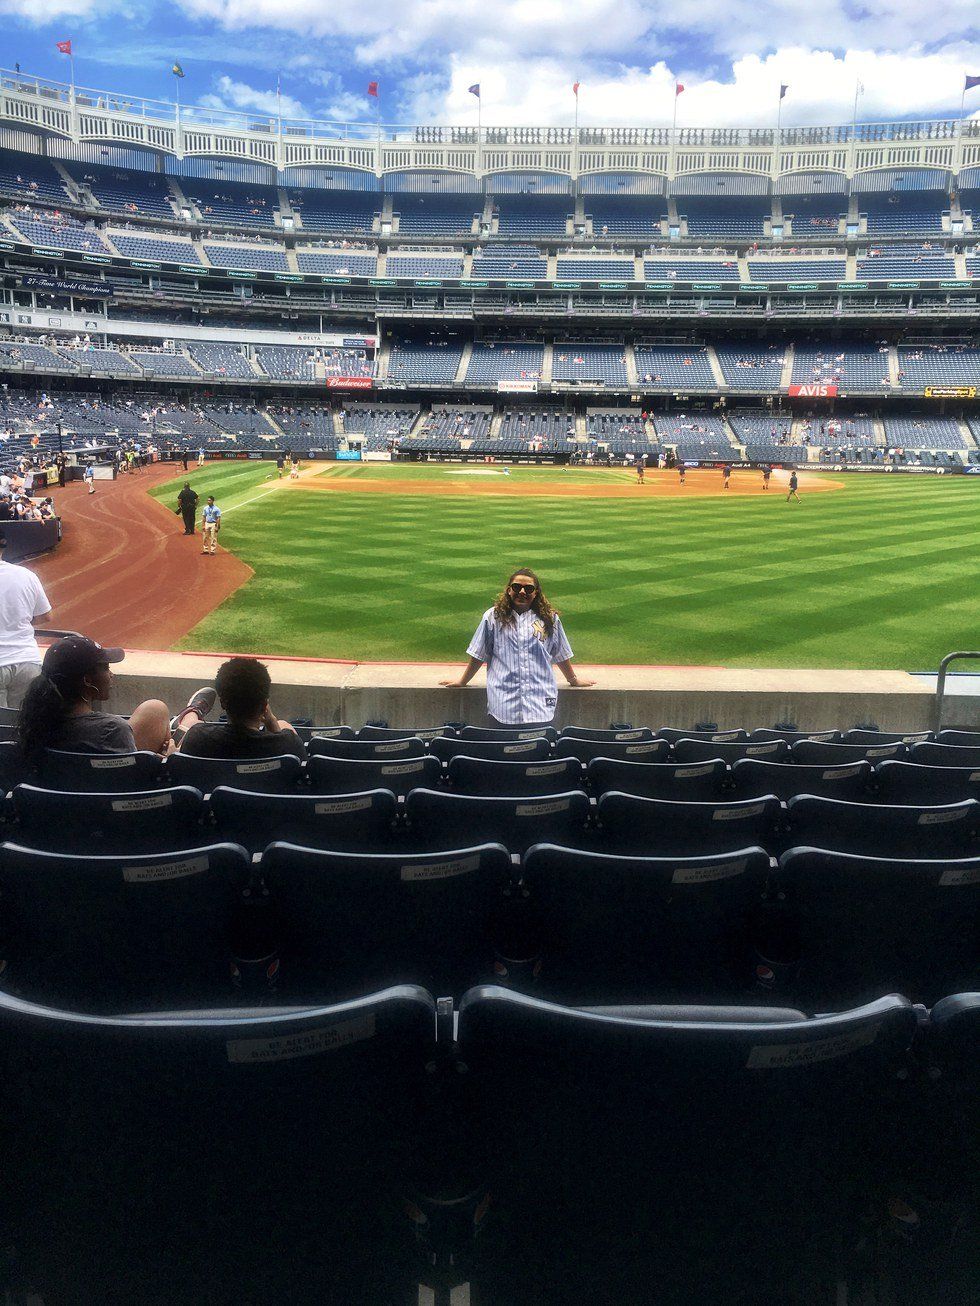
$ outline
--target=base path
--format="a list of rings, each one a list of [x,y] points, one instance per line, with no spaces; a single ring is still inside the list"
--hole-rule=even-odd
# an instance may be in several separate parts
[[[202,556],[199,524],[194,538],[184,536],[182,519],[175,514],[176,496],[172,508],[148,495],[148,489],[180,475],[180,467],[170,463],[110,481],[95,481],[96,493],[90,496],[80,481],[50,491],[63,522],[64,538],[57,550],[29,563],[43,584],[52,606],[51,622],[56,628],[77,630],[101,642],[132,648],[166,648],[175,643],[254,574],[250,568],[221,547],[215,556]]]
[[[315,464],[297,480],[276,482],[277,491],[314,490],[328,492],[470,497],[500,496],[610,499],[735,497],[742,496],[785,497],[788,490],[788,471],[774,471],[768,492],[764,490],[761,471],[744,469],[733,471],[730,488],[725,491],[721,469],[690,469],[682,486],[677,471],[647,470],[643,484],[638,483],[634,472],[614,468],[584,482],[575,480],[575,470],[566,473],[556,467],[553,477],[536,481],[514,479],[498,470],[486,475],[465,474],[455,465],[430,464],[431,478],[398,478],[397,471],[376,477],[325,475]],[[801,494],[844,489],[842,481],[801,471],[798,480]]]

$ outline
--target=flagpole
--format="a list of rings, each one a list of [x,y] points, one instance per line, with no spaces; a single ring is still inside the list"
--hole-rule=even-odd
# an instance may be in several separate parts
[[[862,86],[860,79],[857,79],[856,84],[852,120],[852,139],[856,139],[856,124],[858,104],[858,99],[861,92]]]

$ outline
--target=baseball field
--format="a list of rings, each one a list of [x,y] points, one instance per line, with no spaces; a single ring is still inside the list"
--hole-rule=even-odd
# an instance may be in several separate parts
[[[188,475],[201,497],[213,492],[224,515],[220,543],[255,573],[186,635],[177,648],[381,660],[460,660],[477,621],[512,569],[534,567],[564,619],[576,656],[583,662],[736,666],[932,669],[946,651],[977,646],[980,569],[980,483],[966,477],[802,473],[799,503],[786,501],[786,474],[777,472],[766,494],[758,472],[735,470],[731,492],[722,493],[720,471],[691,471],[682,489],[676,472],[649,473],[643,488],[627,470],[473,467],[454,465],[315,464],[304,467],[300,482],[278,481],[269,463],[213,463]],[[185,478],[184,474],[150,491],[169,506]]]

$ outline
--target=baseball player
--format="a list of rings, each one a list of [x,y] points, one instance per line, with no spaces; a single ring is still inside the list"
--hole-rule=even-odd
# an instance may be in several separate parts
[[[88,463],[83,474],[83,479],[90,495],[95,494],[94,477],[94,467],[92,463]]]
[[[203,545],[202,554],[215,555],[217,546],[217,538],[221,523],[221,510],[216,506],[213,494],[208,499],[202,513]]]

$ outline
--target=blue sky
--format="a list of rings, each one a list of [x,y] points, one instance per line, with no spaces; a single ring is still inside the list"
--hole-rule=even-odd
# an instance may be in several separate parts
[[[180,88],[183,102],[274,114],[276,78],[281,75],[284,115],[363,121],[374,115],[366,83],[380,81],[382,115],[387,122],[467,123],[476,121],[476,102],[466,89],[476,81],[483,87],[483,123],[563,124],[573,117],[572,83],[579,79],[581,123],[670,123],[677,80],[687,88],[678,104],[679,124],[773,124],[781,82],[791,87],[783,104],[783,124],[850,121],[857,81],[863,84],[858,117],[870,120],[958,114],[965,73],[980,75],[980,4],[975,0],[946,0],[943,5],[875,0],[786,0],[775,6],[752,0],[445,0],[374,0],[373,5],[325,5],[322,0],[0,0],[0,65],[67,80],[68,60],[54,49],[57,39],[73,38],[78,85],[157,98],[173,98],[172,62],[177,58],[187,75]],[[980,115],[979,87],[967,95],[966,113]]]

